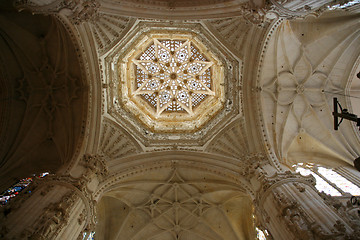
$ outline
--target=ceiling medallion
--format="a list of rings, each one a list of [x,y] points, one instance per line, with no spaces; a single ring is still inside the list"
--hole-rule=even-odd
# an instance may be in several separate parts
[[[190,132],[198,130],[207,122],[212,119],[223,106],[225,101],[224,86],[224,70],[220,61],[197,39],[190,33],[160,33],[152,32],[144,35],[127,55],[118,63],[120,78],[124,80],[119,85],[119,94],[125,107],[153,132],[165,132],[169,133],[180,132]]]

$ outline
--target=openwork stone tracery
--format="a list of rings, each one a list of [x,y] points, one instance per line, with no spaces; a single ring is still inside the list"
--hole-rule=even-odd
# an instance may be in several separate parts
[[[191,115],[197,106],[209,95],[215,95],[215,92],[211,90],[212,86],[212,81],[211,66],[214,64],[206,58],[193,43],[188,40],[162,40],[154,39],[153,43],[135,60],[132,61],[136,64],[136,89],[133,94],[134,96],[139,95],[143,97],[156,111],[156,116],[160,115],[164,112],[186,112]]]
[[[218,131],[219,127],[231,121],[234,117],[242,114],[240,102],[241,94],[237,92],[241,87],[241,69],[242,63],[227,49],[209,36],[209,30],[199,23],[183,23],[175,28],[170,23],[149,21],[144,20],[135,23],[133,27],[135,34],[128,34],[110,50],[101,56],[104,68],[103,78],[107,80],[103,86],[107,86],[106,91],[107,98],[103,105],[105,110],[119,124],[130,132],[145,146],[150,148],[158,146],[181,145],[190,145],[195,148],[202,145]]]
[[[146,125],[153,131],[169,132],[192,131],[199,129],[215,115],[222,108],[224,101],[224,90],[221,84],[224,80],[222,64],[217,57],[192,34],[185,33],[150,33],[139,38],[140,42],[133,47],[125,57],[125,64],[120,64],[120,77],[124,78],[125,83],[120,83],[121,90],[120,94],[125,107],[136,115]]]

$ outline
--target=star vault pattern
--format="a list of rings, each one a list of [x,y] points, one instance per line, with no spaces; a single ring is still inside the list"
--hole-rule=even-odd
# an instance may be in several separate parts
[[[189,40],[161,40],[155,39],[146,50],[142,52],[138,58],[132,61],[136,66],[136,84],[133,96],[139,95],[145,99],[155,111],[157,116],[165,112],[185,112],[193,116],[193,111],[207,96],[216,94],[212,89],[212,80],[211,67],[214,64],[201,54],[198,48]]]
[[[160,185],[154,189],[150,196],[150,199],[144,204],[137,207],[139,209],[147,213],[151,218],[153,223],[160,229],[167,232],[171,232],[175,239],[181,239],[182,233],[184,232],[193,232],[194,225],[198,224],[201,220],[201,218],[206,211],[215,206],[204,199],[199,191],[196,187],[189,184],[184,180],[183,180],[175,169],[175,170],[169,180],[165,183]]]

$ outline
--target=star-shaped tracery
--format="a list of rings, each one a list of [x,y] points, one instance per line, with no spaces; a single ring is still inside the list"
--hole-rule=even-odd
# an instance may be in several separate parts
[[[199,223],[204,214],[211,209],[216,209],[216,205],[205,200],[198,188],[186,182],[179,174],[176,168],[168,181],[158,186],[151,192],[150,197],[145,203],[138,206],[135,208],[146,212],[151,218],[153,223],[160,229],[166,232],[171,232],[175,239],[182,239],[181,236],[186,232],[190,232],[195,233],[194,229]]]
[[[157,116],[165,112],[186,112],[193,116],[193,110],[203,101],[209,96],[213,96],[216,94],[212,89],[212,77],[211,68],[213,63],[206,58],[190,40],[170,40],[154,39],[152,43],[132,62],[136,65],[135,70],[136,81],[135,82],[135,88],[132,94],[134,96],[140,96],[152,106],[155,111]]]

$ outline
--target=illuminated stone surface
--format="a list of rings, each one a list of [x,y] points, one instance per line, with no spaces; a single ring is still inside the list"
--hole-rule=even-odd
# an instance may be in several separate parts
[[[157,132],[173,132],[198,130],[208,121],[223,107],[224,99],[224,87],[220,85],[224,80],[223,68],[217,57],[207,50],[205,46],[188,33],[170,34],[163,34],[153,33],[141,37],[139,42],[127,56],[124,63],[120,64],[120,74],[126,73],[124,82],[120,83],[120,95],[126,108],[136,116],[151,130]]]

